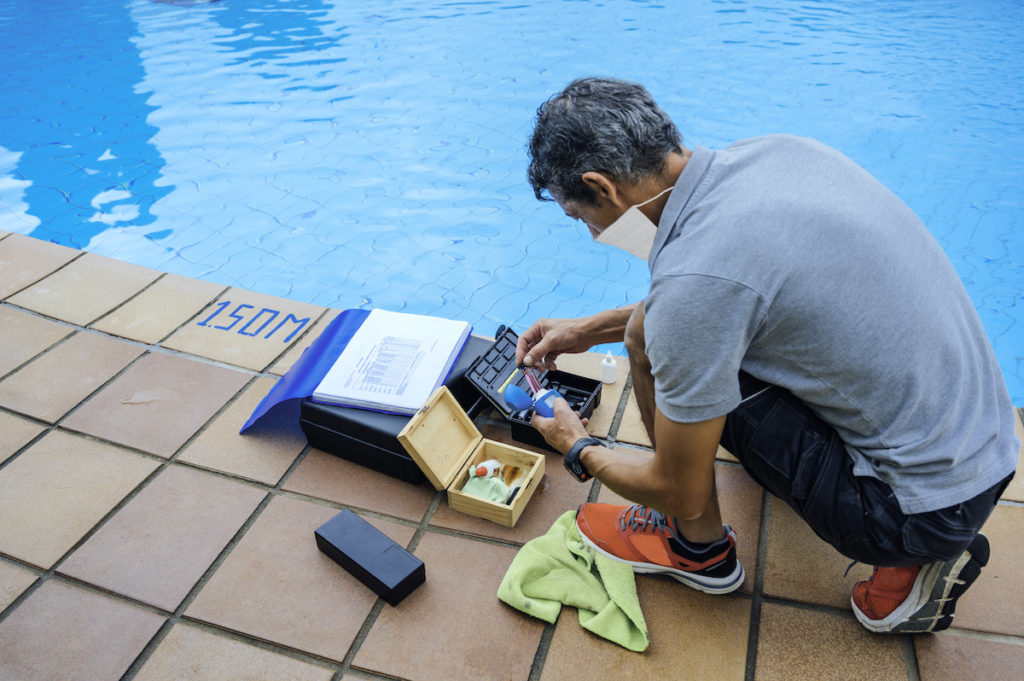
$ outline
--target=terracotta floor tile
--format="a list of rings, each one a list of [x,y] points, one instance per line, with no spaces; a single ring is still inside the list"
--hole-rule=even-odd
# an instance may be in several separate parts
[[[108,521],[60,566],[60,572],[168,611],[173,612],[266,495],[265,491],[182,466],[172,465],[165,469]]]
[[[6,460],[43,431],[45,427],[37,423],[13,414],[0,411],[0,465]]]
[[[636,401],[635,395],[631,392],[616,435],[616,441],[630,444],[639,445],[650,448],[651,441],[642,422],[639,408]]]
[[[50,579],[32,594],[0,624],[0,678],[13,680],[42,679],[59,679],[63,681],[117,681],[163,624],[164,618],[118,600]]]
[[[848,609],[851,591],[854,583],[871,577],[872,566],[858,563],[843,577],[851,561],[815,535],[808,525],[787,504],[771,496],[771,510],[765,572],[764,590],[765,594],[803,602],[816,603]]]
[[[416,486],[316,449],[312,449],[283,484],[284,489],[350,506],[419,522],[435,497],[435,490],[425,481]]]
[[[85,326],[110,311],[144,288],[161,275],[157,271],[91,253],[86,253],[65,267],[8,299],[11,303],[57,319]]]
[[[914,642],[921,681],[962,681],[966,679],[988,680],[1021,678],[1024,667],[1024,645],[989,640],[959,635],[954,630],[936,635],[921,635],[915,637]]]
[[[978,579],[958,602],[953,625],[957,628],[1024,636],[1024,618],[1020,615],[1024,596],[1024,512],[1023,507],[999,504],[981,531],[989,538],[991,551],[989,562]]]
[[[0,347],[4,348],[0,356],[0,376],[5,375],[42,352],[74,331],[71,327],[48,320],[29,313],[0,305]]]
[[[300,336],[296,336],[296,340],[282,357],[274,363],[267,371],[278,376],[282,376],[288,372],[306,349],[313,343],[340,312],[340,310],[328,310],[326,314],[322,317],[307,331]]]
[[[546,455],[544,476],[530,501],[514,528],[507,528],[492,522],[464,514],[450,508],[446,499],[442,501],[431,520],[431,525],[449,528],[483,536],[519,543],[523,543],[546,533],[554,522],[566,511],[576,508],[587,499],[592,483],[580,483],[565,470],[561,456],[520,443],[512,439],[506,425],[495,427],[484,425],[482,432],[484,437]]]
[[[741,590],[752,594],[756,573],[756,562],[760,530],[760,521],[763,490],[741,467],[719,463],[716,467],[716,482],[723,521],[734,529],[737,535],[737,558],[744,567],[745,577]],[[596,500],[601,503],[620,504],[627,505],[632,503],[606,487],[602,487]],[[649,454],[640,450],[631,450],[642,456]]]
[[[339,511],[308,502],[276,496],[198,595],[186,612],[189,617],[337,661],[343,659],[377,598],[375,594],[317,549],[314,537],[315,530]],[[402,546],[406,546],[414,534],[413,528],[368,517],[370,522]]]
[[[330,681],[333,670],[307,663],[189,625],[176,624],[136,675],[133,681],[166,681],[170,679],[200,679],[224,681]]]
[[[231,398],[250,379],[247,374],[174,355],[152,352],[137,361],[126,371],[86,402],[62,423],[65,427],[165,457],[171,456]]]
[[[18,234],[12,234],[0,240],[0,299],[4,299],[43,278],[79,255],[80,251],[49,242]]]
[[[353,666],[415,681],[442,679],[449,681],[502,681],[528,678],[544,623],[519,613],[501,603],[496,596],[498,586],[515,554],[513,549],[428,532],[423,536],[415,553],[426,565],[426,581],[395,608],[384,607],[353,661]]]
[[[321,307],[243,290],[232,288],[161,344],[165,347],[255,370],[262,371],[284,353],[308,325],[313,324],[326,309]]]
[[[70,338],[37,358],[0,382],[0,405],[51,423],[55,422],[144,352],[144,348],[99,333],[79,332]]]
[[[1022,443],[1020,449],[1015,477],[1010,483],[1002,497],[1003,499],[1024,502],[1024,426],[1021,421],[1019,412],[1017,412],[1017,417],[1015,425],[1015,433],[1018,439]]]
[[[859,681],[869,679],[873,681],[905,681],[907,676],[899,637],[877,635],[867,631],[851,616],[847,617],[789,606],[765,603],[761,612],[755,680],[760,681],[791,681],[797,678],[819,681]]]
[[[0,551],[47,569],[63,555],[119,502],[158,466],[156,462],[89,439],[57,431],[48,434],[0,471]]]
[[[194,316],[225,290],[223,285],[166,273],[145,290],[92,325],[97,330],[150,344],[157,343]]]
[[[590,434],[602,438],[607,437],[623,391],[629,371],[629,363],[627,357],[615,357],[617,378],[616,382],[602,385],[601,401],[591,417],[587,429]],[[598,353],[581,353],[583,354],[561,355],[556,362],[560,370],[597,380],[601,379],[601,362],[604,356]]]
[[[37,579],[37,575],[29,570],[7,562],[0,562],[0,613],[13,602]]]
[[[240,397],[214,419],[204,431],[184,449],[179,459],[206,468],[223,471],[272,485],[277,483],[306,445],[306,439],[299,426],[297,410],[276,411],[262,420],[242,436],[238,431],[276,381],[270,378],[261,378],[245,390]]]
[[[741,681],[744,677],[751,602],[748,598],[734,595],[712,596],[684,587],[673,581],[650,578],[638,580],[638,594],[648,628],[650,644],[644,653],[632,652],[584,630],[579,624],[577,610],[563,607],[547,656],[541,676],[542,681],[618,681],[626,679],[700,679],[704,681]]]

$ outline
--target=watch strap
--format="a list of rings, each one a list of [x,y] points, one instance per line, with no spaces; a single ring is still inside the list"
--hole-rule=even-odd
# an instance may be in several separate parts
[[[566,468],[578,481],[583,482],[590,480],[593,477],[580,460],[580,454],[585,447],[593,445],[601,446],[601,441],[593,437],[585,437],[577,440],[563,458],[563,463]]]

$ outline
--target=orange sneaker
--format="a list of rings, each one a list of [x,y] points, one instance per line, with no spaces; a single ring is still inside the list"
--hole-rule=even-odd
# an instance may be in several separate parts
[[[979,534],[961,555],[951,560],[922,566],[892,568],[876,567],[870,580],[859,582],[854,586],[851,602],[855,616],[869,630],[877,632],[914,633],[944,630],[951,625],[957,600],[977,578],[989,557],[989,546],[986,536]]]
[[[724,526],[726,536],[721,540],[708,544],[693,544],[679,536],[674,519],[643,505],[623,506],[594,503],[581,505],[577,515],[577,522],[583,541],[608,558],[631,565],[635,573],[643,574],[664,574],[705,593],[721,594],[733,591],[743,583],[744,571],[736,556],[736,534],[728,525]]]

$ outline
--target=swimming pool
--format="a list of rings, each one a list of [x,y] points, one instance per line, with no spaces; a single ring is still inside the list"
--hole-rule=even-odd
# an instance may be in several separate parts
[[[537,203],[525,180],[525,143],[537,104],[577,75],[606,74],[642,81],[676,120],[687,144],[719,147],[741,138],[774,131],[815,137],[855,158],[909,203],[939,239],[965,282],[998,354],[1014,403],[1024,406],[1024,103],[1024,6],[1015,1],[791,2],[784,0],[697,2],[480,1],[476,2],[277,0],[53,0],[0,0],[0,227],[163,270],[338,308],[374,306],[465,319],[485,334],[502,322],[521,330],[540,316],[579,316],[642,298],[648,278],[645,264],[592,242],[552,204]]]

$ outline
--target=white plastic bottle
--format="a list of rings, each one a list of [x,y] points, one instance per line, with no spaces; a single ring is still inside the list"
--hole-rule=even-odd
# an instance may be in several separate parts
[[[616,361],[609,350],[601,362],[601,380],[606,384],[614,383],[617,379]]]

